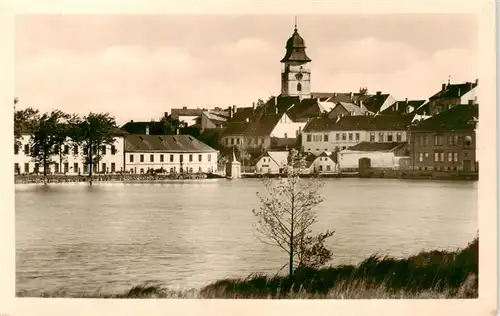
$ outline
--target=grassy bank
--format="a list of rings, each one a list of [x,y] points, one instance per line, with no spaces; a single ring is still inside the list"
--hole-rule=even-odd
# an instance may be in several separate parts
[[[172,291],[156,284],[145,284],[136,286],[125,293],[110,295],[99,293],[87,293],[82,297],[95,298],[252,298],[258,299],[265,298],[322,298],[345,299],[394,298],[478,298],[478,237],[465,248],[455,251],[437,251],[423,252],[405,259],[397,259],[373,255],[356,266],[347,265],[317,269],[308,268],[298,269],[293,277],[279,276],[251,275],[244,279],[226,279],[217,281],[201,289],[184,291]],[[18,296],[75,297],[69,293],[60,291],[56,293],[40,293],[34,295],[27,293],[18,293]]]

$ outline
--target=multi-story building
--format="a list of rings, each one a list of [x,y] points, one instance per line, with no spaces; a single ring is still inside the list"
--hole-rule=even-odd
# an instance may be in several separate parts
[[[303,151],[313,153],[318,155],[324,151],[330,151],[337,152],[346,149],[362,142],[377,142],[382,143],[407,142],[407,130],[411,122],[412,116],[392,115],[377,115],[375,116],[347,116],[335,119],[325,118],[312,119],[304,128],[302,138],[302,147]]]
[[[448,84],[443,83],[440,91],[439,91],[429,98],[429,107],[430,115],[435,115],[451,108],[454,106],[461,104],[468,104],[469,102],[478,103],[477,94],[478,96],[478,81],[476,78],[475,82],[468,82],[457,84],[450,84],[448,81]]]
[[[422,121],[411,127],[409,147],[410,151],[410,167],[416,170],[449,171],[478,172],[478,167],[476,153],[476,133],[478,118],[478,104],[465,104],[457,105],[426,120]]]
[[[90,170],[90,166],[84,163],[84,154],[86,149],[81,146],[77,146],[69,141],[62,147],[62,155],[51,155],[49,163],[47,174],[87,174]],[[101,147],[100,152],[100,160],[99,164],[94,164],[93,169],[93,173],[114,173],[124,171],[123,157],[124,153],[124,139],[122,131],[117,131],[112,145],[106,145]],[[30,155],[30,146],[31,134],[23,134],[20,140],[20,145],[14,145],[14,170],[15,174],[20,174],[43,173],[43,165],[33,159]]]
[[[167,135],[163,136],[146,134],[142,135],[135,134],[125,136],[125,148],[124,163],[126,171],[132,173],[145,173],[149,170],[161,170],[168,173],[211,173],[217,171],[218,157],[218,151],[199,141],[193,137],[188,135]]]

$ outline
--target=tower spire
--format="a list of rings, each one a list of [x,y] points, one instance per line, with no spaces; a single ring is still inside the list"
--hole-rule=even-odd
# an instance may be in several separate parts
[[[298,30],[297,25],[297,16],[295,16],[295,22],[294,31],[297,31]]]

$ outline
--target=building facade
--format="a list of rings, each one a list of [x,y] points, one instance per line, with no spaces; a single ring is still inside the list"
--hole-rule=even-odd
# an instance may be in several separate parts
[[[445,84],[443,83],[440,91],[439,91],[429,98],[429,107],[430,115],[435,115],[445,111],[457,105],[463,104],[467,104],[471,101],[474,105],[478,103],[478,97],[477,99],[478,91],[478,81],[476,78],[475,82],[468,82],[457,84]]]
[[[413,126],[410,131],[410,139],[409,146],[411,153],[410,165],[412,169],[425,171],[470,172],[474,173],[478,171],[478,166],[476,154],[476,133],[478,114],[478,105],[464,104],[453,107]]]
[[[218,167],[218,151],[210,147],[191,136],[187,135],[167,135],[163,136],[153,135],[127,135],[125,139],[125,170],[130,173],[146,173],[151,170],[167,173],[213,173],[217,171]]]
[[[388,169],[400,169],[400,160],[407,158],[409,154],[406,143],[398,142],[392,143],[364,142],[338,153],[338,162],[340,170],[355,170],[360,168],[360,160],[363,159],[369,161],[369,167],[373,168]]]
[[[53,154],[50,158],[47,174],[66,174],[70,175],[83,174],[88,174],[90,171],[90,165],[84,163],[84,158],[85,148],[73,144],[68,140],[67,144],[63,146],[61,156]],[[102,146],[100,150],[100,162],[93,165],[93,173],[116,173],[124,171],[124,136],[114,136],[114,144]],[[30,148],[30,143],[31,135],[25,133],[20,140],[20,147],[14,146],[14,170],[15,174],[32,174],[43,173],[43,164],[35,161],[29,154]]]

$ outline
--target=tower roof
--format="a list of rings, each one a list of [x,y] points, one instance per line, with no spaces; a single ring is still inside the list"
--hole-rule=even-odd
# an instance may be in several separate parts
[[[294,32],[291,37],[287,40],[286,47],[286,54],[280,62],[294,61],[309,62],[312,60],[306,55],[305,48],[306,48],[304,39],[300,35],[296,26],[295,27]]]

